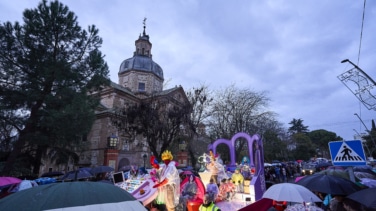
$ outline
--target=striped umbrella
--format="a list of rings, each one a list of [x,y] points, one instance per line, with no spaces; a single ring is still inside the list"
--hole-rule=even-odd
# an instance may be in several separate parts
[[[54,183],[31,188],[11,195],[0,200],[0,211],[11,211],[16,210],[20,211],[25,210],[29,211],[52,210],[86,210],[90,211],[109,210],[146,211],[146,208],[128,192],[120,188],[110,184],[93,182],[65,182],[61,183]]]

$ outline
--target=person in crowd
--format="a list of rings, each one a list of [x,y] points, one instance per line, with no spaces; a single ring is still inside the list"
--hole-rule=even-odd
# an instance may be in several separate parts
[[[178,170],[177,170],[175,161],[173,161],[173,157],[170,151],[167,150],[162,153],[162,159],[164,163],[163,165],[155,164],[152,160],[151,163],[154,168],[158,168],[157,174],[160,175],[153,188],[158,188],[158,195],[156,199],[157,204],[165,204],[168,211],[175,211],[175,207],[179,204],[180,188],[180,179]]]
[[[343,206],[345,211],[361,211],[365,210],[363,206],[359,203],[355,201],[348,198],[344,198],[342,202],[343,202]]]
[[[227,180],[228,190],[230,194],[229,200],[231,201],[234,197],[236,193],[236,187],[234,183],[233,183],[231,178],[228,178]]]
[[[319,192],[318,195],[318,197],[322,200],[321,207],[324,211],[329,211],[329,208],[330,202],[332,199],[331,194],[327,194]]]
[[[218,208],[220,207],[217,207],[211,197],[207,192],[204,197],[203,204],[200,205],[199,210],[200,211],[220,211],[222,210]]]
[[[214,156],[211,156],[211,160],[210,161],[206,166],[206,167],[211,174],[211,180],[212,178],[217,185],[218,174],[218,170],[219,170],[216,163]]]
[[[287,207],[287,201],[277,201],[273,200],[273,208],[279,211],[282,211],[286,209]]]
[[[277,210],[278,211],[282,211],[286,209],[287,207],[287,202],[285,201],[277,201],[273,200],[272,204],[273,208]]]
[[[229,201],[230,195],[229,187],[227,183],[227,179],[222,179],[219,187],[219,193],[217,197],[216,201]]]
[[[244,192],[244,188],[243,183],[244,183],[244,179],[243,175],[239,172],[239,169],[236,169],[231,178],[233,183],[234,183],[236,187],[236,191],[242,193]]]
[[[212,198],[211,197],[211,201],[213,201],[214,202],[218,195],[219,191],[218,185],[215,182],[214,184],[214,180],[215,179],[211,178],[209,184],[207,184],[206,191]]]
[[[283,166],[281,168],[281,177],[283,182],[287,182],[287,173],[286,168],[287,167]]]
[[[184,211],[186,210],[186,205],[188,200],[192,200],[196,198],[197,190],[197,185],[194,180],[195,175],[194,177],[193,173],[191,176],[190,174],[189,180],[182,188],[182,190],[180,198],[180,204],[181,204]]]
[[[343,196],[335,195],[337,196],[332,196],[332,198],[329,205],[329,210],[332,211],[344,211],[345,209],[343,205],[343,202],[344,196]]]
[[[277,182],[281,182],[281,171],[280,173],[281,170],[279,165],[277,165],[277,167],[276,165],[274,169],[275,169],[276,180]]]

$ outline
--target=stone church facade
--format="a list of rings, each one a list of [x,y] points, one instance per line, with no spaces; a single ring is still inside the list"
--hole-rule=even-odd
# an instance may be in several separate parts
[[[130,141],[128,137],[111,124],[111,116],[113,115],[115,108],[123,107],[127,102],[138,103],[151,97],[163,98],[167,98],[184,103],[188,102],[184,89],[180,86],[165,90],[163,88],[164,77],[162,68],[152,60],[152,53],[151,55],[152,44],[149,40],[149,36],[145,32],[145,25],[143,32],[135,42],[136,49],[132,57],[125,60],[121,63],[118,74],[118,83],[111,82],[110,86],[104,87],[99,93],[101,101],[96,113],[96,119],[86,140],[90,142],[90,149],[79,154],[80,159],[77,165],[71,164],[63,170],[67,171],[81,167],[93,167],[101,165],[108,165],[114,167],[116,172],[133,165],[144,166],[146,161],[146,166],[150,166],[148,161],[150,155],[150,151],[143,137],[139,136]],[[116,147],[109,146],[111,139],[116,141]]]

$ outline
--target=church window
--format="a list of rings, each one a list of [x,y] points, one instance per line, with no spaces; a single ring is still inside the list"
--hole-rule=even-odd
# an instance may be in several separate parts
[[[140,82],[138,87],[138,91],[145,91],[145,83]]]

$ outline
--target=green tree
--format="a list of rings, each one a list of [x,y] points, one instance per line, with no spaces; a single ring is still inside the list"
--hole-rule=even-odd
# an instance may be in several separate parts
[[[303,124],[303,120],[301,119],[297,119],[293,118],[293,119],[289,124],[292,126],[288,128],[288,131],[292,134],[301,133],[305,133],[309,132],[308,127]]]
[[[338,141],[343,139],[335,134],[337,133],[332,132],[322,129],[318,130],[315,130],[308,133],[307,134],[316,149],[316,153],[318,157],[330,158],[330,153],[328,143],[332,141]]]
[[[362,138],[367,141],[364,143],[366,148],[368,152],[368,156],[375,158],[376,156],[376,129],[374,120],[372,120],[371,129],[372,130],[369,130],[367,129],[368,134],[362,137]]]
[[[2,171],[3,176],[10,174],[20,154],[27,151],[33,158],[33,173],[38,175],[42,157],[46,156],[60,163],[66,163],[71,159],[77,159],[75,151],[85,146],[85,135],[90,130],[94,117],[94,110],[99,102],[97,97],[91,93],[97,91],[101,86],[109,83],[108,74],[108,68],[99,49],[103,41],[98,35],[98,29],[93,25],[84,30],[79,26],[75,14],[67,7],[57,1],[53,1],[49,4],[44,0],[34,9],[26,9],[23,14],[24,24],[7,22],[0,25],[0,118],[2,122],[12,129],[12,148]],[[1,142],[8,140],[4,138]]]
[[[299,159],[308,160],[314,156],[316,152],[313,144],[309,137],[306,134],[302,133],[297,133],[292,136],[293,141],[295,142],[296,146],[295,150],[293,150],[293,153],[296,159]]]
[[[284,156],[287,156],[287,145],[280,137],[276,131],[272,130],[267,130],[263,135],[263,140],[264,156],[265,162],[269,162],[270,163],[274,160],[286,160],[289,159]]]

